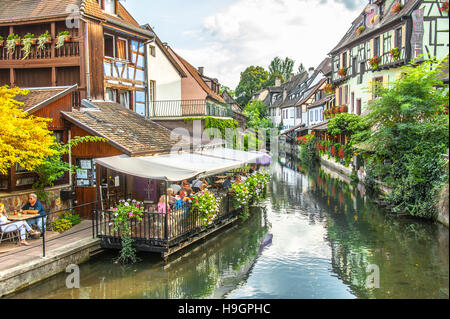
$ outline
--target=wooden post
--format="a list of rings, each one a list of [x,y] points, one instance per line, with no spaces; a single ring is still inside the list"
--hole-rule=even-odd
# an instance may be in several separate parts
[[[51,36],[54,41],[52,41],[51,48],[51,58],[55,58],[55,49],[56,31],[56,26],[55,22],[52,22],[51,25]]]
[[[56,67],[53,66],[51,70],[52,70],[51,74],[51,78],[52,86],[56,86],[57,82],[56,84]]]
[[[14,68],[10,68],[10,83],[11,87],[14,87],[15,85],[15,72]]]

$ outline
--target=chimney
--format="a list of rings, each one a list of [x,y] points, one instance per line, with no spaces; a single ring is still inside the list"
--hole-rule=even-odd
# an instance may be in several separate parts
[[[281,86],[281,79],[277,77],[275,80],[275,86],[277,87]]]
[[[293,78],[294,76],[294,73],[291,73],[289,79],[290,82]]]
[[[283,94],[283,101],[285,101],[287,96],[287,91],[288,90],[284,89]]]
[[[315,69],[314,67],[310,67],[308,70],[308,76],[311,77]]]
[[[198,67],[198,71],[200,74],[201,75],[205,74],[204,73],[204,67]]]

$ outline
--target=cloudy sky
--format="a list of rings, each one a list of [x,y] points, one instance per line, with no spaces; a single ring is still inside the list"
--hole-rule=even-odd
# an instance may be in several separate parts
[[[368,1],[364,0],[149,0],[121,0],[124,5],[141,24],[149,23],[163,42],[167,43],[194,66],[204,66],[206,75],[217,78],[223,84],[233,89],[237,86],[241,73],[247,66],[257,65],[267,68],[271,60],[276,56],[283,58],[287,56],[296,61],[295,68],[302,62],[306,68],[318,65],[346,32],[352,22]]]

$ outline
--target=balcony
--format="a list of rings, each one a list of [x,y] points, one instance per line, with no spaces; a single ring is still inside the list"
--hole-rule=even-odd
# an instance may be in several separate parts
[[[155,101],[149,103],[150,118],[162,118],[185,117],[207,116],[226,117],[232,117],[233,115],[232,107],[227,104],[220,104],[220,105],[211,103],[205,100],[177,100]]]
[[[32,45],[30,53],[28,57],[24,59],[25,53],[23,50],[23,45],[17,46],[12,54],[9,53],[6,45],[0,46],[0,61],[5,60],[11,61],[13,60],[34,60],[55,58],[76,57],[80,57],[80,49],[79,42],[66,42],[62,47],[57,49],[54,47],[52,56],[52,44],[46,44],[44,49],[39,49],[37,45]]]

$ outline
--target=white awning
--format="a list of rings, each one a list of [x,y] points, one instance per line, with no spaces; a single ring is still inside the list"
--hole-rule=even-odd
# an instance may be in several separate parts
[[[258,159],[264,157],[265,153],[253,152],[247,152],[221,148],[214,148],[195,153],[176,153],[156,156],[136,157],[130,157],[125,155],[103,158],[99,158],[94,161],[100,165],[106,167],[115,171],[134,176],[151,179],[171,181],[180,181],[186,179],[190,179],[197,176],[207,176],[217,174],[241,167],[249,163],[254,163]]]

